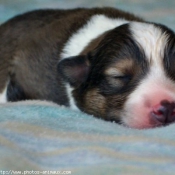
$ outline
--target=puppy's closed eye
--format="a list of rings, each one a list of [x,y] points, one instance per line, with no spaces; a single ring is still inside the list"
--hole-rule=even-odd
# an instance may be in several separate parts
[[[123,89],[129,82],[131,80],[131,76],[130,75],[126,75],[122,74],[124,75],[106,75],[106,76],[103,80],[101,84],[101,88],[102,94],[107,95],[111,95],[116,93]]]
[[[117,75],[113,77],[116,81],[120,81],[124,83],[126,83],[130,81],[132,77],[131,75]]]
[[[114,86],[117,85],[117,86],[126,84],[127,83],[132,79],[132,75],[127,72],[128,73],[123,73],[122,71],[117,69],[118,68],[109,68],[105,73],[107,77],[107,78]]]

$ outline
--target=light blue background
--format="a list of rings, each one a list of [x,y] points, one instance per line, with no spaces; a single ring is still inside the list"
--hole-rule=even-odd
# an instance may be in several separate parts
[[[31,10],[41,8],[66,8],[85,7],[89,7],[100,6],[98,7],[109,6],[115,7],[137,14],[135,15],[139,15],[147,20],[165,24],[174,30],[175,30],[175,0],[122,0],[0,0],[0,23],[1,23],[15,15],[21,13]]]

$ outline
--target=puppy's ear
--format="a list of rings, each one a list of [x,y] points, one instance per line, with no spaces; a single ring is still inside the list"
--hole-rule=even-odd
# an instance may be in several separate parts
[[[69,83],[70,85],[75,87],[79,85],[85,81],[89,73],[90,68],[89,62],[87,56],[73,56],[75,57],[71,57],[64,59],[58,63],[58,67],[57,68],[59,73],[65,81]]]

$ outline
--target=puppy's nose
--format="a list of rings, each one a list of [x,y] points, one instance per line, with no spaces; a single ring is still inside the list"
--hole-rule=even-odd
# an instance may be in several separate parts
[[[170,123],[175,122],[175,102],[170,102],[166,100],[164,100],[160,102],[161,103],[153,107],[153,109],[151,113],[151,116],[157,124],[158,123],[165,125],[163,124],[167,124]]]

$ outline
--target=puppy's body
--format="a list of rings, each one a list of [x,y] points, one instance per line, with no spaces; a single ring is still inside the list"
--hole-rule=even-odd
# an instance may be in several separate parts
[[[15,101],[26,99],[43,99],[56,102],[61,105],[69,106],[74,109],[79,109],[83,111],[108,120],[118,121],[130,127],[143,128],[152,127],[166,124],[175,120],[174,114],[165,118],[169,121],[161,122],[158,118],[157,110],[152,109],[157,105],[162,103],[162,101],[168,101],[172,114],[174,110],[173,104],[175,100],[174,89],[174,71],[172,66],[174,55],[174,45],[175,37],[173,32],[164,26],[156,24],[144,22],[143,20],[132,15],[112,8],[95,8],[91,9],[59,10],[42,10],[30,12],[16,17],[1,25],[0,30],[0,102]],[[151,83],[155,83],[155,92],[157,92],[156,88],[160,89],[157,94],[155,99],[154,91],[146,93],[152,87]],[[147,90],[142,92],[142,88]],[[139,109],[136,108],[140,105]]]
[[[18,96],[9,94],[7,99],[13,101],[26,98],[51,100],[60,104],[67,105],[69,104],[66,92],[63,84],[57,71],[57,62],[65,56],[68,57],[78,54],[73,52],[81,52],[81,41],[84,40],[84,36],[77,41],[72,41],[79,46],[72,46],[78,48],[75,48],[72,53],[64,53],[64,50],[67,44],[74,34],[80,30],[89,22],[90,24],[94,17],[98,19],[94,19],[94,23],[101,23],[100,26],[94,26],[98,28],[103,27],[102,31],[97,31],[91,37],[91,32],[93,33],[94,28],[89,28],[90,31],[86,32],[89,38],[85,38],[86,45],[92,40],[96,38],[101,34],[109,29],[113,28],[118,25],[113,24],[114,17],[117,18],[115,23],[120,22],[120,18],[124,18],[134,20],[138,19],[137,18],[113,9],[93,9],[89,10],[85,9],[65,10],[42,10],[30,12],[16,17],[1,26],[0,31],[0,36],[1,40],[0,46],[1,62],[0,77],[1,75],[0,85],[1,91],[10,83],[11,89],[12,86],[20,91]],[[106,26],[104,19],[109,20],[108,24],[114,26]],[[71,52],[68,47],[67,52]],[[84,35],[83,31],[81,35]],[[92,24],[92,26],[96,24]]]

